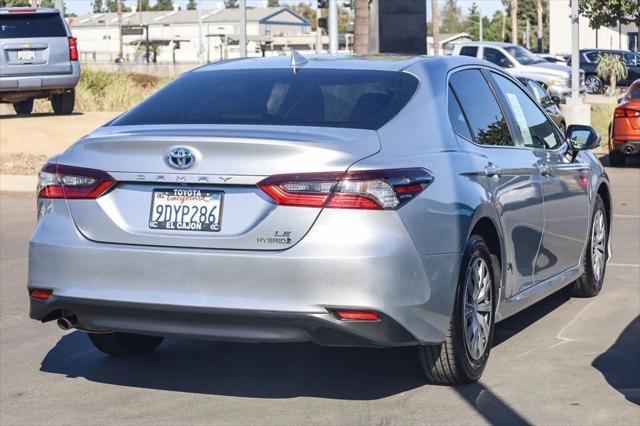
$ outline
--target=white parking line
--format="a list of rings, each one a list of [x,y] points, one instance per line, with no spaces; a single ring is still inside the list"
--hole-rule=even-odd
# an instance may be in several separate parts
[[[640,215],[629,215],[621,214],[615,215],[614,213],[614,218],[640,218]]]
[[[640,268],[640,264],[633,264],[615,263],[607,263],[607,266],[623,267]]]

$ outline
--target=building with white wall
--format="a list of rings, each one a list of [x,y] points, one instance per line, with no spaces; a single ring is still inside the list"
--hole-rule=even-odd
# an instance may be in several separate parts
[[[239,34],[240,9],[156,11],[123,13],[123,26],[136,28],[144,27],[143,34],[123,35],[123,55],[125,61],[140,63],[146,61],[146,27],[150,46],[158,46],[156,55],[151,54],[150,61],[161,63],[187,63],[210,62],[239,56],[238,40]],[[285,7],[247,9],[247,50],[249,56],[260,56],[264,53],[273,54],[295,48],[303,50],[315,50],[315,33],[311,33],[311,24],[303,17]],[[72,33],[77,38],[81,60],[85,62],[114,62],[119,54],[119,40],[118,17],[116,13],[98,13],[75,17],[71,22]]]
[[[589,20],[581,16],[579,22],[580,49],[591,48],[633,50],[640,51],[638,36],[638,28],[634,25],[623,25],[619,28],[603,27],[596,31],[589,26]],[[570,0],[554,0],[549,2],[550,53],[557,54],[569,54],[571,51],[571,15]]]

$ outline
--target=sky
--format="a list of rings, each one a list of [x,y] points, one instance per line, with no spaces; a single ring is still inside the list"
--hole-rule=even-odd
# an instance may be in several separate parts
[[[65,0],[65,4],[67,9],[67,13],[75,13],[79,15],[92,12],[92,0]],[[500,0],[475,0],[480,7],[483,15],[492,16],[496,10],[504,10]],[[198,3],[203,10],[219,8],[223,6],[223,0],[199,0]],[[247,5],[251,7],[266,7],[267,0],[247,0]],[[465,14],[474,0],[458,0],[458,4]],[[310,0],[281,0],[280,3],[284,5],[296,4],[302,1],[313,5],[317,2]],[[188,0],[174,0],[174,5],[180,5],[185,10]],[[123,0],[126,5],[134,9],[138,0]],[[431,17],[431,1],[427,1],[427,14]],[[440,0],[440,4],[444,4],[444,0]],[[338,0],[339,4],[344,0]],[[151,0],[152,5],[155,1]]]

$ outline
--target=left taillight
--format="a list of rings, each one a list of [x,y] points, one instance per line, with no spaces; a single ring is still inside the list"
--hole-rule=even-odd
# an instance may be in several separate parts
[[[279,205],[307,207],[382,210],[393,210],[400,207],[424,190],[433,180],[433,176],[427,170],[420,168],[403,169],[339,172],[311,173],[276,175],[269,177],[258,183],[259,187]]]
[[[77,39],[73,37],[69,37],[68,39],[69,51],[69,59],[72,61],[78,61],[79,57],[78,58]]]
[[[46,164],[42,169],[39,175],[37,192],[39,198],[56,199],[96,199],[104,194],[115,185],[115,181],[108,173],[98,170],[71,166],[51,164]]]

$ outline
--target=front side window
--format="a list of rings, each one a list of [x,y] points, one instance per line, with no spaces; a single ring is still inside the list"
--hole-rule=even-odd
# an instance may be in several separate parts
[[[458,100],[465,115],[468,120],[473,139],[477,143],[483,145],[506,146],[513,146],[513,141],[511,137],[507,123],[489,85],[479,69],[471,69],[458,72],[452,75],[450,79],[450,86]]]
[[[515,58],[517,62],[523,65],[528,65],[545,62],[544,60],[538,57],[528,50],[520,46],[517,46],[508,46],[504,48],[511,56]]]
[[[504,68],[513,67],[513,65],[509,59],[503,53],[498,50],[493,48],[489,48],[485,47],[483,50],[483,59],[484,59],[499,66]]]
[[[136,107],[113,121],[110,125],[189,124],[226,124],[311,126],[374,129],[378,129],[397,114],[409,101],[418,87],[418,80],[413,76],[404,72],[386,71],[331,69],[300,69],[295,72],[287,69],[274,69],[204,70],[187,73],[165,87]]]
[[[498,74],[493,73],[494,78],[500,91],[502,92],[514,119],[523,142],[524,146],[530,148],[553,149],[559,146],[561,142],[553,124],[547,118],[537,105],[528,97],[526,93],[515,84],[508,79]]]
[[[639,66],[640,64],[640,55],[633,53],[626,53],[622,56],[624,57],[624,62],[629,66]]]

